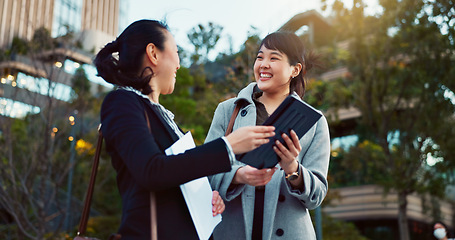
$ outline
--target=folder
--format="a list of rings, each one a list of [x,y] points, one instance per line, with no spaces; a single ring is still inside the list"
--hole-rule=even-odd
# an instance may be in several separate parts
[[[291,95],[286,98],[272,114],[268,118],[262,125],[275,126],[275,136],[269,138],[269,142],[249,152],[237,156],[238,160],[246,164],[254,167],[258,169],[275,167],[274,166],[278,163],[280,159],[273,149],[276,140],[278,140],[286,146],[286,144],[282,137],[282,133],[286,133],[290,137],[290,129],[294,130],[300,139],[304,135],[305,135],[312,126],[321,118],[322,114],[309,105],[301,101],[294,96]]]
[[[200,240],[205,240],[209,239],[214,229],[222,220],[221,214],[214,216],[212,214],[212,190],[207,177],[202,177],[180,185],[180,187],[198,235]],[[187,132],[187,133],[166,150],[165,151],[166,155],[176,155],[185,152],[185,151],[196,147],[191,132]]]

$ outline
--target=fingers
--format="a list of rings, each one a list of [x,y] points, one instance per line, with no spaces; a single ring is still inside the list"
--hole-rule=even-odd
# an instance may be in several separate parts
[[[278,146],[273,146],[273,149],[278,156],[281,160],[285,159],[285,155],[283,154],[282,150],[277,147],[282,144],[278,143],[280,142],[276,143],[277,145]]]
[[[274,129],[276,128],[273,126],[254,126],[252,129],[252,136],[254,144],[254,148],[250,150],[252,150],[260,146],[269,142],[270,141],[269,138],[274,136],[275,134]]]
[[[269,138],[274,136],[275,134],[274,129],[276,129],[272,126],[254,126],[251,130],[251,137],[256,140],[259,145],[265,144],[265,143],[269,142]]]
[[[268,143],[270,140],[268,138],[264,139],[262,138],[258,138],[260,139],[254,139],[253,141],[253,145],[251,149],[249,149],[250,151],[255,149],[264,144]]]
[[[297,134],[292,129],[289,136],[283,133],[282,137],[287,146],[287,147],[279,141],[277,140],[276,139],[274,149],[278,156],[283,160],[294,160],[299,154],[301,150],[301,148],[299,140]]]
[[[274,132],[275,128],[274,126],[253,126],[255,132],[259,132],[266,133]]]
[[[247,152],[252,150],[270,141],[269,138],[275,135],[274,128],[273,126],[250,126],[248,127],[243,127],[236,130],[227,136],[226,138],[232,147],[235,154],[239,154]]]
[[[276,167],[272,168],[262,169],[259,170],[255,168],[249,166],[248,168],[245,168],[245,172],[243,174],[244,180],[245,178],[245,183],[252,186],[263,186],[267,184],[272,179],[273,175],[277,169]]]
[[[300,151],[300,144],[298,139],[294,131],[292,129],[291,132],[291,137],[283,133],[282,135],[283,139],[288,147],[289,151],[294,154],[297,153],[297,156]]]
[[[292,131],[290,132],[292,140],[294,144],[294,146],[296,146],[298,151],[300,152],[301,150],[300,142],[298,137],[295,131],[294,130],[290,130]]]
[[[222,213],[225,209],[225,205],[224,202],[218,192],[219,191],[213,191],[212,204],[212,212],[213,216],[215,216]]]
[[[215,204],[218,199],[219,195],[219,192],[215,190],[213,191],[212,192],[213,196],[212,197],[212,204]]]

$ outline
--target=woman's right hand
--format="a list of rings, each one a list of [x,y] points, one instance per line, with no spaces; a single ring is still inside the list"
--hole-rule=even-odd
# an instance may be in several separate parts
[[[265,186],[271,179],[273,175],[278,168],[277,167],[261,169],[257,169],[251,166],[247,165],[240,167],[236,172],[233,179],[232,183],[235,184],[247,184],[253,186]]]
[[[246,127],[238,128],[226,137],[233,150],[234,154],[239,154],[248,152],[264,144],[269,142],[269,138],[275,135],[275,126],[248,126]]]

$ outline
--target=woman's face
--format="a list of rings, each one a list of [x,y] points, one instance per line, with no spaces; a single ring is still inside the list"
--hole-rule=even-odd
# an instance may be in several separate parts
[[[263,44],[257,54],[257,56],[254,65],[254,73],[255,79],[260,90],[266,93],[280,93],[289,94],[289,87],[291,78],[298,75],[298,69],[296,69],[296,66],[291,66],[288,59],[287,55],[282,52],[275,50],[267,49]]]
[[[437,222],[434,226],[434,233],[433,233],[436,238],[439,239],[446,239],[444,238],[448,235],[447,234],[445,227],[442,224],[438,223]]]
[[[158,58],[158,63],[155,70],[156,83],[155,81],[156,87],[160,94],[170,94],[173,92],[176,80],[176,75],[177,71],[180,67],[180,62],[178,54],[178,49],[173,36],[169,31],[165,31],[166,39],[164,45],[164,51],[159,51]],[[151,89],[155,89],[153,85]]]

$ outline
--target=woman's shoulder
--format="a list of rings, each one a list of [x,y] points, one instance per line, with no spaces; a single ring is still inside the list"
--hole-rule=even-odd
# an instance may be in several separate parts
[[[241,90],[239,91],[238,95],[225,100],[220,103],[219,102],[219,106],[226,107],[232,107],[236,104],[240,102],[248,102],[252,103],[252,95],[254,87],[255,85],[256,87],[256,83],[251,83],[245,87]]]
[[[136,95],[138,95],[131,91],[129,91],[121,88],[110,91],[106,96],[106,98],[119,97],[131,97]]]
[[[121,89],[117,89],[108,93],[104,99],[102,105],[102,109],[107,107],[108,108],[130,108],[134,106],[134,109],[143,104],[141,104],[140,96],[139,96],[135,93],[127,90]]]
[[[120,89],[113,90],[108,93],[104,99],[103,102],[118,101],[132,101],[137,98],[138,102],[142,97],[135,93],[135,92],[120,88]]]
[[[219,103],[219,105],[224,106],[228,106],[234,104],[237,99],[237,97],[233,97],[228,99],[227,99]]]

